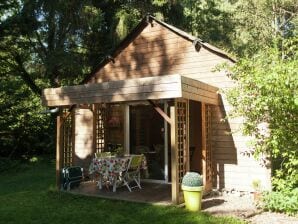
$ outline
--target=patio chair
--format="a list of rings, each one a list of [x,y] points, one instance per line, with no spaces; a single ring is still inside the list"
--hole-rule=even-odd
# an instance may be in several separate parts
[[[143,157],[143,155],[132,155],[127,168],[126,171],[124,171],[120,177],[120,180],[123,181],[123,185],[125,185],[131,193],[132,190],[130,189],[134,188],[139,187],[137,188],[142,189],[140,183],[140,168],[142,163]],[[135,183],[137,185],[131,186],[130,186],[131,183]]]
[[[79,186],[81,182],[83,179],[83,168],[82,168],[78,166],[73,166],[69,167],[64,167],[62,170],[62,174],[61,176],[62,180],[62,184],[61,188],[64,190],[69,190],[73,187],[75,186]]]
[[[96,153],[95,154],[95,158],[102,158],[112,156],[112,153],[110,152],[98,152]]]

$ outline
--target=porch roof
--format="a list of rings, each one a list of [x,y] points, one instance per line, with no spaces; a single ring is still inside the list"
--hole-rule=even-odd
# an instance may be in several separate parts
[[[78,104],[106,103],[145,100],[169,99],[172,98],[184,98],[211,104],[218,104],[218,93],[217,95],[218,88],[214,87],[202,82],[179,75],[167,75],[163,76],[151,77],[112,81],[100,83],[71,86],[67,86],[58,88],[48,88],[43,90],[42,97],[42,102],[44,106],[66,106]]]

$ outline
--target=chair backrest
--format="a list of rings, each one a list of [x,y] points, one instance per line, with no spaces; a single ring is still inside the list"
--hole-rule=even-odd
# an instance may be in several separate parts
[[[95,153],[95,158],[102,158],[112,156],[112,153],[110,152],[97,152],[99,153]]]
[[[143,145],[138,145],[140,146],[136,146],[135,152],[141,154],[147,152],[151,151],[149,150],[151,149],[147,146]]]
[[[142,163],[143,157],[143,155],[132,155],[128,168],[130,170],[135,170],[139,169]]]

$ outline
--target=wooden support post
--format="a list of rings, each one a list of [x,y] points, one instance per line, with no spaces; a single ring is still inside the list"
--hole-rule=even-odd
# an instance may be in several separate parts
[[[56,119],[57,123],[56,136],[56,186],[59,191],[61,184],[61,173],[63,157],[62,154],[63,147],[62,146],[62,133],[63,135],[62,127],[63,119],[60,114]]]
[[[129,140],[130,134],[130,128],[129,124],[130,126],[129,120],[130,122],[129,113],[129,105],[127,104],[123,104],[123,108],[124,114],[123,118],[124,122],[124,128],[123,126],[124,136],[124,151],[125,149],[124,153],[126,154],[130,154],[131,153],[130,150],[130,146],[129,148],[130,144]]]
[[[175,106],[171,106],[170,108],[171,126],[171,170],[172,194],[172,203],[174,204],[178,204],[179,200],[179,184],[177,162],[177,153],[176,134],[176,121],[175,110]]]
[[[207,173],[206,158],[207,149],[206,146],[206,137],[207,139],[206,132],[206,107],[205,103],[202,102],[201,105],[201,109],[202,127],[201,131],[202,135],[202,167],[203,183],[205,187],[206,185],[206,177]]]
[[[76,160],[77,156],[76,158],[76,118],[77,116],[75,115],[77,111],[78,110],[80,109],[76,107],[71,111],[70,117],[71,115],[71,140],[70,138],[72,148],[72,152],[71,152],[72,154],[70,164],[71,162],[71,166],[76,165],[77,161]]]
[[[186,131],[185,135],[186,133],[186,139],[185,154],[184,153],[185,162],[184,160],[186,172],[190,171],[190,160],[189,143],[189,119],[190,121],[189,116],[189,101],[187,98],[186,103]]]
[[[92,145],[93,149],[93,154],[96,153],[96,149],[97,145],[96,146],[97,138],[97,126],[96,128],[97,124],[97,106],[96,104],[92,104],[93,121],[93,146]]]

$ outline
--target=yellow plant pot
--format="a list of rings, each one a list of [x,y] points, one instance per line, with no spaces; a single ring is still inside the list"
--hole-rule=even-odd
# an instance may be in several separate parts
[[[184,186],[182,184],[182,188],[184,195],[185,206],[187,210],[192,211],[200,211],[201,209],[201,204],[203,192],[203,186],[196,187],[192,187]]]

